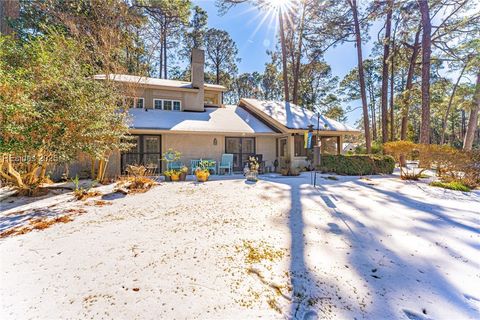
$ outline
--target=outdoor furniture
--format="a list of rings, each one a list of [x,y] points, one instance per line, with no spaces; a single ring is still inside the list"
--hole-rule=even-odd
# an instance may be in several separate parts
[[[203,160],[199,159],[197,160],[191,160],[191,173],[192,175],[195,174],[195,170],[199,167],[199,163]]]
[[[179,170],[185,165],[180,161],[171,161],[167,162],[167,170]]]
[[[226,174],[226,170],[228,170],[230,175],[233,174],[233,154],[222,154],[221,161],[218,167],[219,174],[221,173],[221,169],[224,169],[224,173]]]
[[[201,161],[208,161],[213,163],[213,165],[207,167],[208,170],[212,170],[214,174],[217,174],[216,163],[216,161],[215,160],[207,159],[194,159],[196,160],[191,160],[191,173],[194,174],[195,174],[195,170],[198,168]]]
[[[212,170],[213,172],[213,174],[217,174],[217,161],[210,159],[204,159],[201,161],[208,161],[213,164],[212,165],[207,167],[208,170]]]

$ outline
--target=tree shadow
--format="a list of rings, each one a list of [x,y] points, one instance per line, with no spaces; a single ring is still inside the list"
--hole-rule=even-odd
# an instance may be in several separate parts
[[[428,237],[431,233],[433,237],[444,228],[459,228],[476,236],[480,233],[475,227],[465,222],[460,222],[449,216],[440,205],[423,202],[400,193],[382,189],[355,179],[348,179],[336,181],[325,181],[328,188],[322,186],[312,188],[303,175],[300,179],[272,179],[271,182],[289,185],[290,206],[288,224],[291,240],[290,249],[291,255],[289,267],[291,284],[293,291],[289,311],[292,319],[317,318],[312,312],[316,310],[323,314],[324,310],[331,311],[332,305],[340,310],[333,316],[340,317],[345,313],[352,317],[357,316],[365,318],[389,318],[430,319],[430,314],[434,308],[429,301],[438,301],[449,306],[456,313],[468,317],[472,317],[479,312],[468,300],[476,302],[477,296],[467,300],[464,293],[447,277],[439,266],[425,258],[421,251],[411,255],[383,242],[387,235],[381,226],[364,225],[358,218],[362,216],[372,218],[377,214],[385,214],[372,208],[359,206],[355,201],[355,197],[370,195],[377,206],[390,202],[396,202],[412,210],[419,210],[433,217],[421,222],[433,227],[420,232]],[[319,222],[324,231],[341,238],[349,248],[344,256],[348,261],[348,267],[361,283],[356,289],[365,289],[363,295],[357,294],[353,297],[346,287],[335,286],[330,275],[323,279],[314,266],[307,262],[306,251],[311,252],[311,248],[321,248],[309,242],[306,250],[305,230],[308,226],[305,219],[305,214],[311,214],[312,207],[309,203],[306,208],[302,203],[302,197],[316,203],[321,211],[329,216],[331,221]],[[397,221],[390,223],[389,228],[408,231],[419,229],[413,220],[411,225],[397,225]],[[343,203],[354,208],[360,216],[352,215],[353,211],[343,212],[335,203]],[[324,298],[335,298],[335,294],[342,300],[320,300]],[[448,248],[443,249],[452,256],[456,253]],[[329,193],[338,186],[338,192],[333,195]],[[312,304],[316,299],[320,299],[319,305]],[[288,196],[282,188],[283,196]],[[429,241],[435,243],[434,238]],[[345,186],[349,191],[345,192]]]

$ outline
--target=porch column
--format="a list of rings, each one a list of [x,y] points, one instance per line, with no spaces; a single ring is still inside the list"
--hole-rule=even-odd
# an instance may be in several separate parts
[[[337,137],[337,153],[338,155],[342,154],[343,148],[343,137],[342,135]]]

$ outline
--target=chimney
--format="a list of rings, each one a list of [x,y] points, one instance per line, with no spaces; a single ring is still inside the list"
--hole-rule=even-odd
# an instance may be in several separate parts
[[[199,90],[197,95],[195,99],[194,98],[195,102],[193,106],[188,106],[187,108],[192,111],[204,111],[204,66],[205,62],[204,51],[199,49],[193,48],[191,56],[191,79],[192,87]]]

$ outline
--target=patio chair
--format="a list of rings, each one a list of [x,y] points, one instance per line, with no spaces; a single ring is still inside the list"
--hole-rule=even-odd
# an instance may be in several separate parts
[[[196,160],[191,160],[191,173],[192,175],[195,174],[195,170],[196,170],[198,166],[199,168],[199,163],[203,160],[199,159],[194,159]]]
[[[218,167],[219,174],[220,174],[222,169],[224,169],[224,173],[226,174],[226,170],[228,170],[230,175],[233,174],[233,154],[222,154],[221,161]]]
[[[171,162],[167,162],[167,170],[179,170],[185,165],[180,161],[173,161]]]
[[[212,165],[207,167],[208,170],[212,170],[215,175],[217,174],[217,161],[216,161],[212,159],[201,159],[204,161],[208,161],[213,164]]]

